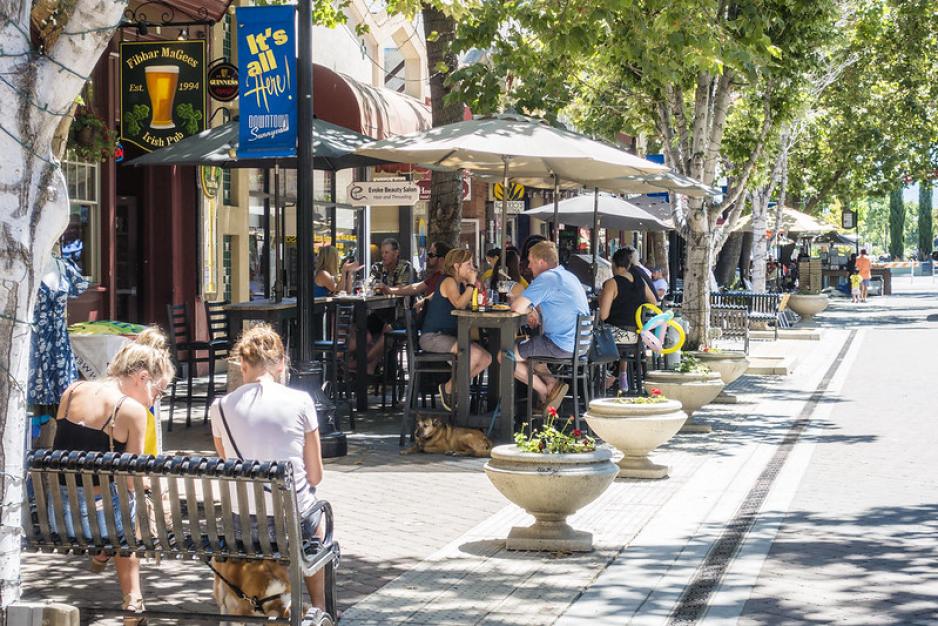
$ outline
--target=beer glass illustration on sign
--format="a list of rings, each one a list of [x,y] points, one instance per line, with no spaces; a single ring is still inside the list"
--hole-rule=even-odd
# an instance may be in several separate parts
[[[154,129],[170,129],[175,128],[173,117],[173,107],[179,76],[179,67],[170,65],[153,65],[145,68],[147,90],[153,113],[150,126]]]

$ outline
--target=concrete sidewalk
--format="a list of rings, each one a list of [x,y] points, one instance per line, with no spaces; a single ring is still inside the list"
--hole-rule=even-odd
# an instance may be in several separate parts
[[[830,331],[821,342],[792,341],[787,351],[801,356],[796,373],[789,377],[742,378],[733,387],[741,402],[735,405],[713,405],[696,414],[716,427],[712,435],[680,435],[657,453],[656,461],[672,465],[671,478],[658,481],[619,480],[599,499],[571,519],[572,526],[593,532],[596,550],[586,555],[544,554],[505,551],[503,540],[511,526],[533,521],[522,511],[510,505],[438,551],[414,568],[346,612],[342,623],[357,625],[398,624],[553,624],[566,612],[570,623],[577,623],[577,611],[590,620],[603,616],[616,619],[599,623],[622,623],[624,605],[646,606],[650,594],[664,608],[669,602],[659,592],[680,589],[706,551],[712,536],[737,509],[739,500],[768,461],[781,438],[811,393],[802,391],[814,387],[847,337],[844,331]],[[624,560],[638,570],[605,586],[603,577]]]
[[[350,435],[350,456],[329,462],[320,494],[334,505],[343,553],[338,604],[346,610],[342,624],[575,624],[599,618],[599,623],[659,623],[666,621],[713,545],[734,517],[849,337],[837,310],[828,317],[836,322],[816,341],[753,342],[753,351],[790,354],[795,365],[791,376],[744,377],[731,387],[740,399],[736,405],[710,405],[695,415],[715,426],[711,435],[680,435],[655,454],[655,460],[672,465],[671,478],[657,481],[621,480],[571,520],[573,526],[594,532],[596,552],[582,555],[505,552],[503,539],[512,525],[530,523],[530,518],[499,495],[482,473],[483,460],[424,455],[400,457],[397,446],[398,414],[371,414],[358,420],[358,433]],[[28,599],[85,600],[91,592],[101,604],[118,605],[119,595],[113,573],[98,578],[81,571],[81,559],[26,554],[23,567]],[[143,563],[144,591],[149,604],[195,609],[211,601],[211,574],[200,563],[165,563],[159,568]],[[168,435],[166,448],[209,453],[211,448],[209,429],[200,425]],[[815,420],[810,437],[818,446],[842,443],[829,421]],[[820,406],[836,406],[843,399],[828,393]]]

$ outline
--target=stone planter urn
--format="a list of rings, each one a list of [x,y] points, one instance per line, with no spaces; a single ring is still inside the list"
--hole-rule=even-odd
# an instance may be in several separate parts
[[[791,293],[788,302],[788,306],[804,320],[809,320],[826,309],[829,304],[829,297],[825,294],[805,294]]]
[[[699,372],[684,373],[668,370],[654,370],[648,372],[644,382],[647,387],[656,387],[668,398],[679,401],[688,417],[680,431],[687,433],[707,433],[713,429],[707,424],[692,421],[691,416],[701,407],[713,401],[718,396],[725,386],[718,372]]]
[[[506,540],[506,549],[511,550],[592,552],[592,533],[575,530],[567,524],[565,519],[601,495],[615,479],[619,468],[611,461],[612,451],[608,449],[599,449],[593,452],[566,454],[548,454],[524,452],[512,444],[496,446],[491,452],[491,459],[484,465],[486,474],[493,484],[506,498],[532,515],[536,521],[530,527],[513,527]]]
[[[746,372],[749,366],[749,361],[747,355],[741,351],[720,350],[715,352],[692,351],[684,353],[692,356],[715,372],[719,373],[723,383],[727,385],[733,382]]]
[[[685,423],[687,416],[682,410],[681,403],[670,399],[660,402],[637,403],[634,398],[604,398],[591,401],[585,418],[590,427],[597,435],[623,453],[622,459],[618,461],[619,470],[618,477],[627,478],[657,479],[667,477],[670,467],[656,464],[650,460],[649,453],[669,440]]]

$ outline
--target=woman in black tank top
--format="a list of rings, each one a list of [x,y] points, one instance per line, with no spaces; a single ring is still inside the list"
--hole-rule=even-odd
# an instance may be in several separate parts
[[[124,345],[113,358],[105,379],[75,383],[68,388],[63,396],[57,417],[54,449],[143,454],[148,407],[152,406],[167,388],[174,373],[174,366],[162,340],[162,348],[151,331],[143,337],[147,343],[131,342]],[[52,529],[74,537],[80,531],[87,540],[92,540],[90,513],[97,517],[97,528],[102,531],[102,537],[107,538],[108,532],[103,509],[107,504],[95,505],[96,513],[89,512],[82,487],[78,488],[79,517],[81,528],[75,528],[66,486],[60,485],[66,529]],[[143,607],[139,578],[139,561],[134,557],[114,557],[125,610],[142,611]],[[113,543],[123,542],[125,533],[134,532],[128,520],[123,520],[116,486],[112,481],[109,493],[103,493],[96,481],[94,501],[110,501],[114,516],[117,538],[110,538]],[[90,568],[96,572],[103,571],[109,559],[100,554],[92,558]],[[131,518],[135,517],[135,497],[130,497]],[[50,524],[54,526],[55,516],[49,511]],[[133,491],[133,485],[128,480],[128,489]],[[125,620],[125,624],[132,624],[133,620]]]
[[[636,310],[644,303],[656,303],[656,298],[642,272],[630,264],[631,248],[627,247],[618,250],[612,258],[614,277],[604,282],[600,296],[599,305],[601,319],[623,331],[632,331],[633,336],[636,329]],[[634,343],[638,338],[634,335],[628,343]],[[626,333],[616,333],[624,338]]]

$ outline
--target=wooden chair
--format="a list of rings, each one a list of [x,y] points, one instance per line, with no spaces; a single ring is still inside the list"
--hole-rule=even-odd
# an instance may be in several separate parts
[[[186,403],[187,407],[186,426],[191,426],[191,409],[193,400],[204,400],[204,409],[203,424],[208,418],[208,409],[215,396],[215,362],[217,358],[212,342],[194,340],[192,317],[188,304],[167,305],[168,331],[171,354],[176,368],[176,373],[171,386],[170,413],[168,430],[172,431],[175,405],[178,394],[178,384],[182,377],[186,377]],[[208,385],[206,393],[198,396],[193,394],[193,380],[199,363],[208,363]]]

